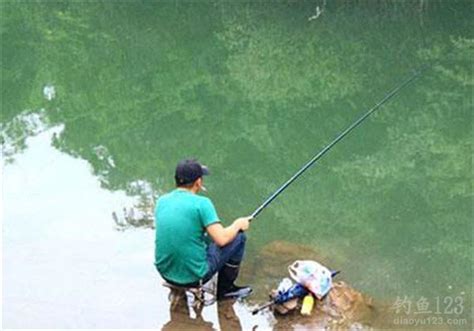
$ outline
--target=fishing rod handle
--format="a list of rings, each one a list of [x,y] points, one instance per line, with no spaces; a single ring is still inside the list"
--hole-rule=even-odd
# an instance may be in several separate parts
[[[268,307],[272,306],[275,302],[273,300],[271,301],[270,301],[264,304],[259,306],[253,310],[251,311],[252,315],[254,315],[258,313],[260,311]]]

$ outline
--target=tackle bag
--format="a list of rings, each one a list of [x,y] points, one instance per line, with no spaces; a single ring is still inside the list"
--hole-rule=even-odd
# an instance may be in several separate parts
[[[303,285],[319,299],[321,299],[328,293],[332,286],[332,276],[330,271],[326,267],[322,265],[317,262],[309,260],[298,260],[288,267],[289,272],[291,277],[297,282]]]

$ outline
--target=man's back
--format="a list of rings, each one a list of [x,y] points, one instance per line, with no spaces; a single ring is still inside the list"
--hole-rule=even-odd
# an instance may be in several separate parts
[[[155,211],[156,232],[155,247],[155,264],[161,275],[166,279],[180,284],[184,284],[196,282],[204,276],[208,269],[206,257],[206,247],[205,228],[211,224],[219,221],[216,211],[210,199],[192,193],[183,189],[176,189],[158,199]]]

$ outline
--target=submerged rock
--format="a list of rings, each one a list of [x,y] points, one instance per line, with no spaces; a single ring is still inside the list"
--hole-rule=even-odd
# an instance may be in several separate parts
[[[295,261],[298,260],[315,260],[323,264],[328,265],[329,259],[321,254],[317,254],[312,248],[304,245],[290,243],[285,241],[281,241],[274,241],[264,246],[261,250],[257,257],[256,262],[258,266],[256,272],[262,276],[266,276],[272,278],[282,278],[288,276],[287,267]]]

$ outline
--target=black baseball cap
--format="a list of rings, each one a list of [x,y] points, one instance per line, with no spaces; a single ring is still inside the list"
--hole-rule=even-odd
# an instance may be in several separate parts
[[[191,184],[199,178],[205,175],[209,175],[210,173],[208,168],[200,163],[194,159],[186,159],[179,162],[176,168],[175,175],[175,181],[178,186],[182,185]]]

